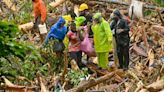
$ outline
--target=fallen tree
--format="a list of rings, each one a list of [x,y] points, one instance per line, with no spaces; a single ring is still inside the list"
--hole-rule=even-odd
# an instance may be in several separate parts
[[[68,92],[79,92],[83,90],[85,90],[91,87],[96,86],[96,85],[105,81],[112,78],[118,71],[119,73],[118,69],[117,71],[114,71],[108,74],[96,79],[92,79],[74,88],[67,91]]]

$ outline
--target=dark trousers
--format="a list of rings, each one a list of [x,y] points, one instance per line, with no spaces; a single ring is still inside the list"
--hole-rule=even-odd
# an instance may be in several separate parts
[[[119,45],[117,45],[117,53],[119,61],[119,67],[122,68],[128,68],[129,64],[129,44],[125,46]]]
[[[81,58],[82,60],[82,51],[79,51],[75,52],[69,52],[71,59],[73,59],[78,63],[76,64],[80,67],[78,68],[82,68],[86,65],[83,64]]]

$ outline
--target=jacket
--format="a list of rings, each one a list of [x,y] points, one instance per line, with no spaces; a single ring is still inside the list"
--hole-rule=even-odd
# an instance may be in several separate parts
[[[124,19],[119,19],[118,22],[114,20],[113,21],[112,20],[110,25],[111,27],[112,31],[113,29],[113,33],[116,38],[116,43],[119,45],[125,46],[128,45],[129,41],[130,41],[129,32],[130,31],[127,21]],[[116,34],[117,29],[123,29],[124,31],[118,34],[117,32]]]
[[[49,38],[53,37],[54,38],[59,39],[57,40],[63,41],[65,36],[67,33],[67,27],[65,26],[61,27],[61,24],[65,24],[65,21],[63,17],[60,17],[56,24],[52,25],[52,26],[49,33],[48,34],[46,38],[45,43],[47,43]]]
[[[130,29],[129,28],[128,23],[126,19],[124,19],[119,10],[116,10],[112,13],[115,15],[119,17],[119,19],[118,20],[114,19],[112,20],[110,26],[116,39],[116,41],[117,45],[126,46],[128,45],[130,40],[129,33]],[[117,33],[117,29],[123,29],[123,32],[119,33]]]
[[[38,16],[41,16],[41,21],[44,22],[46,21],[46,8],[45,3],[41,0],[35,0],[33,4],[34,10],[34,15],[36,19]]]
[[[102,19],[101,23],[93,25],[92,24],[92,28],[91,26],[94,36],[94,45],[96,52],[110,52],[108,51],[112,50],[112,33],[108,22],[103,19]]]

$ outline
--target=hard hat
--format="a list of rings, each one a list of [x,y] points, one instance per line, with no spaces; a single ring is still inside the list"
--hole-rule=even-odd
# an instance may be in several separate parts
[[[62,16],[66,21],[72,21],[72,19],[71,15],[66,15]]]
[[[79,10],[79,11],[83,11],[87,9],[88,9],[88,5],[84,3],[80,5]]]

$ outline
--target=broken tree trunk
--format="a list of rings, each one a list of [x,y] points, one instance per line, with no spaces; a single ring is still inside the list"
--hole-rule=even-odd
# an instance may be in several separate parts
[[[93,1],[104,2],[113,4],[117,4],[121,5],[130,6],[129,3],[117,1],[111,0],[90,0]],[[145,4],[144,3],[144,8],[149,9],[153,9],[154,11],[157,7],[158,6],[153,6]],[[160,7],[159,6],[159,10],[163,10],[164,8]]]
[[[0,88],[1,89],[7,91],[21,92],[31,92],[35,91],[35,87],[31,87],[21,86],[15,85],[8,80],[8,79],[3,76],[1,77],[4,79],[5,85],[1,85]]]
[[[85,89],[87,89],[91,87],[96,86],[96,85],[105,81],[111,78],[115,75],[116,72],[119,72],[117,71],[113,71],[115,72],[112,72],[97,79],[93,79],[86,82],[85,83],[78,86],[74,88],[67,91],[68,92],[79,92]]]
[[[134,48],[132,49],[138,53],[136,54],[146,57],[148,56],[146,52],[141,48],[136,45],[138,44],[134,44],[132,48]]]
[[[34,24],[33,22],[30,22],[25,24],[19,25],[19,29],[24,32],[27,33],[27,31],[32,29]]]
[[[58,0],[57,2],[53,2],[49,3],[49,5],[55,8],[55,7],[59,6],[59,5],[64,3],[66,1],[64,0]]]
[[[161,21],[162,25],[163,27],[164,25],[164,19],[163,19],[161,14],[159,8],[156,9]]]
[[[7,6],[7,7],[13,11],[16,11],[16,6],[10,1],[12,0],[2,0],[2,2],[4,2]]]
[[[153,25],[152,28],[153,30],[157,30],[155,31],[162,33],[160,34],[164,34],[164,27],[160,25]]]
[[[164,88],[164,80],[159,80],[159,81],[153,83],[145,87],[151,92],[153,91],[153,92],[156,92]],[[154,91],[153,90],[154,90]]]

